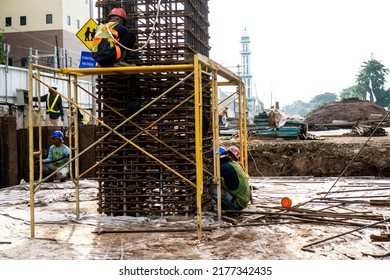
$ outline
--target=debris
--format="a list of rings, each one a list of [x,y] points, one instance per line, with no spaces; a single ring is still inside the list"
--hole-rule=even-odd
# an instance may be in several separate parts
[[[386,233],[384,234],[382,234],[378,236],[379,235],[373,235],[375,234],[370,235],[371,241],[374,242],[390,242],[390,234]]]
[[[221,219],[226,222],[230,223],[234,225],[237,225],[238,223],[239,222],[235,219],[230,217],[224,216],[222,216]]]
[[[387,136],[387,132],[384,128],[378,127],[375,125],[364,125],[357,123],[352,129],[352,133],[354,133],[360,136],[366,136],[364,137],[375,136]]]

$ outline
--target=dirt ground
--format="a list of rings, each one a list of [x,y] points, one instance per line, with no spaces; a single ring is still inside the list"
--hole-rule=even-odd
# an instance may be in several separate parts
[[[248,141],[248,155],[249,175],[254,176],[310,176],[321,177],[348,176],[372,176],[381,178],[390,177],[390,136],[370,137],[350,136],[350,130],[341,130],[335,131],[333,135],[328,132],[315,132],[319,140],[293,140],[267,139],[259,137],[251,137]],[[235,145],[239,145],[238,139],[225,139],[220,142],[226,146]]]
[[[318,134],[319,140],[284,140],[251,138],[248,144],[249,170],[253,192],[253,203],[238,216],[219,219],[214,209],[206,208],[202,210],[201,239],[197,238],[196,217],[111,217],[97,213],[97,182],[83,179],[80,183],[80,214],[78,219],[75,210],[75,188],[71,182],[57,183],[44,183],[35,196],[35,237],[31,239],[29,185],[25,183],[0,190],[0,260],[390,260],[390,243],[382,238],[390,236],[388,219],[390,215],[389,171],[390,163],[390,136],[370,138],[364,137],[345,137],[338,131],[338,135]],[[297,205],[288,209],[280,207],[281,197],[290,197]],[[222,139],[224,145],[237,144],[236,139]],[[226,216],[232,213],[222,213]]]
[[[305,118],[305,121],[310,125],[331,124],[335,122],[345,121],[346,122],[362,122],[372,120],[380,120],[386,116],[385,121],[389,121],[388,111],[382,107],[374,103],[367,101],[363,101],[356,99],[347,99],[339,101],[328,103],[323,104],[316,108],[311,111]]]

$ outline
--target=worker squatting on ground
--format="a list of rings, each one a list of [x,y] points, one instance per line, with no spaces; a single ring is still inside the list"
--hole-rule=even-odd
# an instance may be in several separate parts
[[[98,26],[92,44],[92,58],[97,62],[100,67],[119,66],[131,66],[124,61],[128,53],[128,50],[133,48],[137,37],[126,27],[127,17],[126,12],[121,8],[113,8],[108,16],[109,22]]]
[[[221,190],[221,202],[222,210],[241,210],[247,207],[250,199],[250,189],[248,180],[245,172],[241,166],[237,162],[232,160],[228,155],[228,150],[222,146],[219,148],[220,162]],[[210,188],[210,196],[217,202],[217,186],[213,184]]]
[[[57,85],[56,83],[52,83],[49,89],[49,93],[42,96],[41,95],[40,101],[42,102],[46,102],[46,113],[48,116],[46,119],[46,125],[49,126],[61,126],[60,119],[63,123],[64,119],[64,114],[63,109],[62,98],[57,92]],[[33,97],[33,101],[38,101],[38,97]]]
[[[42,160],[43,166],[43,172],[46,176],[53,172],[57,171],[55,175],[54,174],[54,179],[65,181],[69,173],[69,165],[65,165],[69,158],[70,151],[69,147],[65,145],[63,140],[64,134],[60,131],[54,131],[51,137],[53,144],[50,146],[47,158]],[[59,170],[58,169],[62,166],[65,166]]]
[[[243,163],[240,160],[240,154],[241,156],[240,150],[238,147],[234,146],[230,146],[227,150],[228,150],[228,155],[231,159],[239,164],[242,168],[246,174],[247,179],[249,183],[250,189],[250,199],[251,203],[253,203],[252,192],[254,188],[253,186],[250,182],[250,178],[244,167]]]

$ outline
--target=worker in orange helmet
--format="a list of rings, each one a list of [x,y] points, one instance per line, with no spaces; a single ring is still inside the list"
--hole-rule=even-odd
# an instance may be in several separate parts
[[[245,172],[245,169],[242,163],[242,162],[239,161],[240,157],[240,149],[238,147],[234,146],[230,146],[228,149],[228,156],[234,161],[238,162],[240,165],[244,170]]]
[[[91,50],[93,59],[97,62],[100,67],[119,66],[130,66],[135,64],[128,64],[125,60],[129,50],[131,50],[135,44],[136,38],[135,34],[131,32],[126,26],[127,20],[126,12],[121,8],[113,8],[108,16],[109,22],[98,26],[94,37]]]
[[[241,210],[247,207],[250,199],[250,189],[248,181],[246,175],[244,171],[239,164],[231,159],[228,155],[228,150],[224,147],[220,146],[219,149],[220,165],[221,187],[221,202],[223,210]],[[211,185],[209,191],[210,196],[217,202],[217,185]],[[211,154],[213,158],[213,150]]]

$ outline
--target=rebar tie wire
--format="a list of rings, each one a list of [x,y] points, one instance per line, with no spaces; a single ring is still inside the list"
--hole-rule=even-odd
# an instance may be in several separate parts
[[[325,193],[324,198],[325,198],[343,175],[350,166],[355,160],[360,153],[367,144],[379,127],[387,117],[389,115],[390,111],[389,110],[386,114],[375,128],[371,134],[363,145],[358,152],[351,160],[341,173],[329,190]]]

